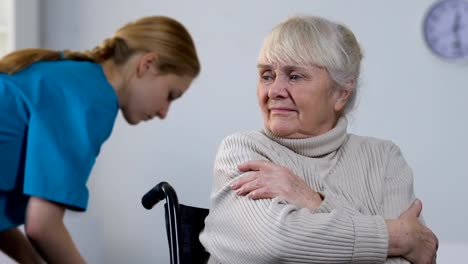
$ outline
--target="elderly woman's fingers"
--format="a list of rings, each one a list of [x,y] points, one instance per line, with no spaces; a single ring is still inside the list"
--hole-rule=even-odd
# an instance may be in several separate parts
[[[252,192],[253,191],[258,190],[264,188],[268,185],[268,181],[257,172],[253,172],[246,176],[240,177],[243,179],[239,179],[240,182],[236,184],[238,184],[236,189],[232,188],[236,191],[236,194],[241,195],[246,195]]]
[[[418,217],[421,212],[422,206],[420,201],[416,200],[407,210],[400,215],[399,220],[403,220],[402,221],[395,233],[389,231],[389,235],[393,236],[394,239],[390,238],[390,240],[402,250],[402,256],[409,261],[413,263],[424,264],[433,262],[437,253],[438,239],[436,235],[429,228],[422,224]]]
[[[275,164],[269,161],[263,160],[253,160],[240,164],[238,167],[238,168],[241,172],[252,171],[259,171],[264,169],[269,168],[273,166],[277,166]]]
[[[245,194],[252,190],[257,189],[265,185],[267,180],[263,177],[272,175],[271,171],[276,168],[282,168],[282,167],[273,163],[269,161],[261,160],[254,160],[239,164],[238,169],[242,172],[248,172],[243,175],[239,177],[231,184],[231,188],[235,190],[239,190],[241,188],[246,188],[241,191],[237,194]],[[245,186],[248,182],[250,184]],[[271,173],[264,173],[269,172]]]
[[[244,174],[236,178],[236,180],[232,182],[231,187],[234,190],[236,190],[240,188],[246,184],[257,179],[258,177],[258,172],[252,171],[250,172],[244,173]]]
[[[274,198],[278,197],[290,203],[303,208],[315,209],[321,204],[322,200],[319,194],[312,189],[301,178],[296,175],[288,168],[273,163],[269,161],[261,160],[256,160],[244,163],[238,166],[239,170],[247,173],[232,182],[231,187],[235,191],[237,195],[246,196],[252,199]]]
[[[401,213],[400,217],[398,218],[405,219],[410,218],[417,217],[421,214],[422,208],[422,202],[418,199],[416,199],[410,206],[408,209]]]
[[[251,192],[247,195],[247,197],[254,200],[261,199],[265,199],[274,198],[278,196],[268,187],[262,187],[264,188],[257,189]]]

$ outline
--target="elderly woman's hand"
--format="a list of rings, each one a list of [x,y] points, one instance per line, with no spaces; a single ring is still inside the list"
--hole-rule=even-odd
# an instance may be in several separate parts
[[[410,208],[403,212],[398,219],[386,221],[389,234],[389,247],[388,256],[401,256],[403,257],[412,263],[419,264],[435,264],[438,245],[438,240],[435,234],[428,228],[421,223],[418,218],[422,209],[421,201],[417,200],[410,206]]]
[[[320,195],[312,189],[300,178],[293,174],[291,170],[268,161],[256,160],[258,161],[249,161],[238,166],[239,170],[243,172],[249,172],[235,180],[231,186],[234,191],[239,195],[246,196],[252,199],[276,198],[277,197],[291,204],[293,204],[301,208],[307,208],[313,210],[320,206],[322,199]]]

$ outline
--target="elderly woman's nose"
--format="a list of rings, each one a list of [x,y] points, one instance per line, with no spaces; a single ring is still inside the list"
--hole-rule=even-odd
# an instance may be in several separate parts
[[[284,98],[288,96],[287,87],[288,83],[284,81],[279,78],[277,78],[270,86],[268,92],[269,99],[270,98],[276,98],[280,97]]]

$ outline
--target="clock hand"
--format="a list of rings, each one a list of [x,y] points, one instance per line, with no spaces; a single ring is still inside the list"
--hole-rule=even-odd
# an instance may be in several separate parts
[[[460,28],[460,19],[461,17],[459,12],[457,12],[455,16],[455,18],[454,23],[452,28],[453,32],[453,33],[457,34],[459,32]]]
[[[459,12],[456,12],[454,22],[452,28],[453,33],[455,38],[453,44],[453,48],[459,51],[461,47],[460,34],[459,36],[460,26],[460,19],[461,17]]]

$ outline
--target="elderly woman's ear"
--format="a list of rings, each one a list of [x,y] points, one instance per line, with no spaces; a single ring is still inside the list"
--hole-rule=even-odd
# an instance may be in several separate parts
[[[336,90],[336,94],[337,94],[335,103],[334,108],[335,112],[339,113],[343,111],[347,103],[354,91],[356,83],[354,79],[349,79],[351,80],[347,81],[344,87],[341,87]]]

